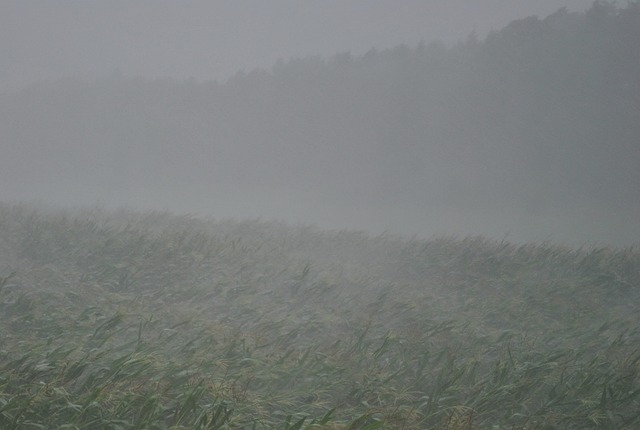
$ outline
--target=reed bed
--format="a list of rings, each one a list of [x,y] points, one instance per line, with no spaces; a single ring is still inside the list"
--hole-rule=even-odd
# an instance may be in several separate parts
[[[461,238],[404,239],[388,235],[372,237],[360,232],[327,231],[262,221],[217,221],[157,212],[84,210],[47,212],[16,204],[0,204],[0,429],[434,429],[639,429],[640,423],[640,327],[637,307],[640,302],[640,254],[636,248],[573,248],[551,243],[517,244],[478,237]]]

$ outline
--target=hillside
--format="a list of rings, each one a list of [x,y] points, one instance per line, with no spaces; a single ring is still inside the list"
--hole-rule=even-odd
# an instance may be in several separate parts
[[[635,248],[571,248],[550,243],[511,244],[478,237],[458,238],[404,239],[389,235],[373,236],[351,231],[333,231],[261,221],[218,221],[158,212],[83,210],[45,212],[21,205],[0,204],[0,426],[4,429],[52,428],[95,429],[202,429],[206,428],[365,429],[632,429],[640,427],[640,335],[637,308],[640,298],[640,255]]]
[[[362,57],[345,53],[329,58],[301,58],[278,62],[272,69],[241,72],[226,82],[155,80],[118,75],[96,80],[68,79],[34,85],[22,91],[0,95],[0,139],[4,149],[0,164],[1,200],[35,200],[61,205],[154,208],[224,217],[280,219],[331,228],[351,228],[408,235],[480,234],[522,242],[548,240],[578,244],[636,244],[640,235],[640,168],[640,85],[640,8],[635,1],[622,8],[598,1],[586,13],[571,13],[563,9],[546,18],[523,18],[481,40],[473,37],[451,48],[435,42],[380,51],[373,49]]]

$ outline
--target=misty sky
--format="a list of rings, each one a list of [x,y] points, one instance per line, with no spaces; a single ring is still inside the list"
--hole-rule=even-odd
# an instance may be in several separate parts
[[[360,0],[223,0],[105,0],[1,0],[0,5],[0,90],[14,90],[36,81],[54,79],[67,76],[80,77],[104,76],[117,71],[127,76],[164,77],[225,80],[239,70],[248,71],[258,67],[269,68],[279,59],[316,55],[327,56],[346,51],[359,55],[374,47],[384,49],[403,43],[414,45],[423,40],[427,42],[437,39],[449,44],[465,38],[474,30],[480,38],[493,29],[498,30],[512,20],[531,15],[547,16],[563,6],[573,11],[581,11],[591,6],[592,0],[405,0],[400,1]]]
[[[632,84],[637,74],[637,15],[618,13],[603,26],[586,25],[586,14],[555,13],[563,7],[573,13],[592,9],[593,0],[5,0],[0,2],[0,199],[70,206],[130,207],[226,217],[275,219],[330,228],[413,234],[478,234],[515,240],[629,243],[640,228],[637,222],[638,113]],[[444,42],[451,49],[389,49],[404,44],[413,47],[436,40]],[[473,34],[482,42],[489,31],[500,32],[485,42],[455,46]],[[131,77],[217,80],[222,85]],[[335,55],[350,52],[355,59],[345,68]],[[245,75],[226,81],[240,71],[249,72],[258,68],[273,71]],[[51,82],[20,92],[15,91],[42,80]],[[379,54],[363,55],[375,47]]]

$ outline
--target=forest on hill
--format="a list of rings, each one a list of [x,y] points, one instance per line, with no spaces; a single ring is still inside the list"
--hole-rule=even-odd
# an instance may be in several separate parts
[[[90,80],[68,79],[34,85],[19,92],[0,94],[0,138],[5,148],[0,163],[1,199],[38,200],[49,204],[123,206],[159,208],[224,217],[261,217],[315,224],[331,228],[354,228],[410,234],[486,234],[500,238],[507,234],[514,240],[546,240],[632,244],[640,235],[640,143],[640,5],[633,1],[623,8],[599,1],[583,14],[562,9],[545,18],[531,17],[515,21],[481,40],[473,36],[451,48],[435,41],[380,51],[373,49],[361,57],[343,53],[330,58],[297,58],[278,62],[272,69],[241,72],[224,83],[126,77],[115,72],[110,78]]]

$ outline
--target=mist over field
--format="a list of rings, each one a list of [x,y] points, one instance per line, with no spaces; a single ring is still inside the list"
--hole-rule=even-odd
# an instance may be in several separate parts
[[[395,27],[405,43],[391,45],[373,37],[366,50],[352,38],[346,40],[358,49],[334,47],[334,54],[306,56],[301,45],[281,44],[297,56],[278,60],[274,49],[272,62],[216,80],[170,77],[137,67],[144,57],[150,65],[160,57],[168,67],[199,48],[198,58],[215,58],[217,54],[181,39],[166,41],[149,20],[165,10],[168,28],[175,33],[181,26],[201,25],[188,20],[179,25],[178,18],[190,16],[188,7],[162,3],[147,20],[139,14],[151,7],[146,2],[97,6],[65,1],[60,7],[9,2],[3,6],[16,17],[37,16],[50,25],[65,25],[67,33],[45,58],[15,25],[3,29],[14,34],[2,41],[18,60],[31,51],[31,64],[22,59],[26,79],[41,79],[6,91],[0,96],[1,200],[35,201],[54,206],[93,206],[159,209],[217,217],[276,219],[334,229],[352,229],[422,236],[480,234],[517,241],[552,241],[576,244],[635,244],[640,236],[640,112],[638,7],[574,2],[572,10],[550,1],[545,9],[496,8],[497,2],[484,4],[485,12],[499,9],[492,20],[482,21],[470,6],[419,3],[394,8],[388,19],[407,19],[407,33],[394,21],[384,32],[392,44]],[[412,11],[430,22],[440,17],[458,18],[456,33],[441,33],[448,43],[439,42],[426,24],[416,24]],[[117,45],[116,50],[144,55],[135,62],[115,57],[111,71],[106,61],[116,37],[121,41],[155,37],[146,47]],[[527,16],[508,22],[513,13],[549,11],[546,16]],[[303,6],[291,6],[287,13],[304,19]],[[85,29],[67,16],[76,16],[85,27],[96,21],[96,29]],[[49,45],[38,26],[32,36]],[[78,52],[78,45],[82,43],[102,42]],[[287,28],[293,18],[283,14],[282,29]],[[126,20],[126,10],[139,19],[136,24]],[[59,65],[68,63],[80,71],[75,74]],[[374,22],[362,22],[364,30],[373,32]],[[216,48],[221,43],[217,33],[210,35]],[[51,78],[34,72],[51,69]],[[222,18],[218,14],[211,25],[214,30]],[[328,10],[345,8],[329,2]],[[96,70],[83,69],[84,60]],[[16,65],[8,61],[5,71]]]
[[[640,424],[640,2],[617,3],[568,0],[290,1],[108,0],[0,1],[0,429],[206,430],[482,430],[637,430]]]

